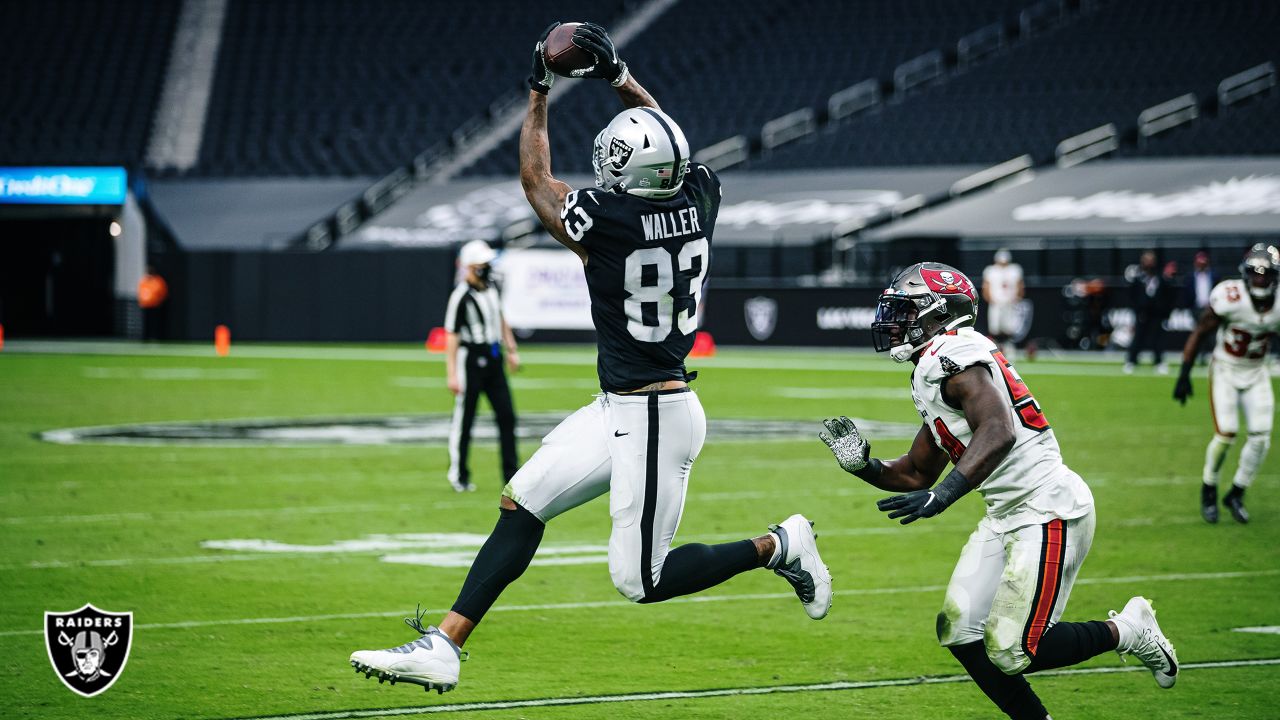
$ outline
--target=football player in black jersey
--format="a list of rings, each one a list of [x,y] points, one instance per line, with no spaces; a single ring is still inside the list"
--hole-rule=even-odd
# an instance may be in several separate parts
[[[757,538],[716,545],[687,544],[671,548],[681,515],[691,468],[705,440],[706,419],[683,362],[693,343],[721,192],[718,178],[708,167],[690,162],[688,144],[680,129],[631,75],[602,27],[584,22],[575,32],[573,42],[594,56],[596,64],[572,74],[609,80],[626,108],[594,140],[595,187],[576,191],[552,176],[547,128],[547,93],[555,77],[546,67],[542,40],[535,47],[528,111],[520,136],[521,182],[528,200],[547,231],[583,261],[598,340],[598,373],[602,394],[559,424],[504,489],[498,523],[474,561],[459,597],[438,628],[422,626],[420,617],[408,621],[423,637],[394,649],[353,653],[351,661],[358,671],[447,691],[458,682],[460,647],[505,587],[523,573],[537,549],[548,520],[609,491],[613,529],[609,545],[609,572],[618,591],[634,602],[651,603],[704,590],[752,568],[771,568],[793,586],[809,617],[824,618],[831,603],[831,575],[819,556],[810,521],[797,513]]]

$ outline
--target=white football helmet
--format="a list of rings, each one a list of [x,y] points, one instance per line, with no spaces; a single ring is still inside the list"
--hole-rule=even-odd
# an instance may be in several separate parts
[[[629,108],[616,116],[595,138],[593,152],[593,164],[597,186],[605,191],[632,194],[640,197],[660,199],[674,195],[681,187],[689,162],[689,145],[679,126],[665,114],[653,108]]]

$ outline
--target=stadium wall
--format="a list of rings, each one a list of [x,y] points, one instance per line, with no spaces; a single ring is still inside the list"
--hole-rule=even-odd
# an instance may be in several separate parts
[[[425,339],[431,327],[440,325],[448,295],[453,286],[454,260],[450,249],[417,249],[396,251],[331,253],[231,252],[198,252],[167,254],[158,269],[169,279],[172,301],[167,338],[183,340],[208,340],[217,325],[227,324],[236,340],[305,341],[400,341]]]

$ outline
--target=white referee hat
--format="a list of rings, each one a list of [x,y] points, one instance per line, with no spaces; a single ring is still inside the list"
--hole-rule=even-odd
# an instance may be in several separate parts
[[[496,254],[488,244],[481,240],[473,240],[463,245],[459,254],[459,264],[463,266],[482,265],[490,263],[496,258]]]

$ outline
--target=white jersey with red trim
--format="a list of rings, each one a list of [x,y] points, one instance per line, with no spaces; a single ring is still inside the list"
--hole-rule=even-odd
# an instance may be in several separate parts
[[[990,526],[998,532],[1007,532],[1027,524],[1047,522],[1054,518],[1069,520],[1086,515],[1093,506],[1092,495],[1086,483],[1064,464],[1054,433],[1028,388],[994,343],[972,328],[962,328],[954,332],[937,337],[921,351],[918,364],[912,375],[912,394],[915,405],[938,446],[948,453],[953,463],[958,462],[971,441],[973,433],[962,410],[952,406],[943,399],[943,389],[947,379],[974,365],[984,365],[1007,392],[1005,398],[1014,417],[1015,445],[1004,460],[978,488],[986,503]]]
[[[1280,303],[1275,303],[1265,312],[1260,312],[1255,308],[1243,280],[1236,278],[1220,282],[1210,294],[1210,308],[1221,318],[1213,354],[1214,372],[1220,379],[1230,374],[1238,387],[1265,378],[1265,364],[1271,338],[1280,330]]]

